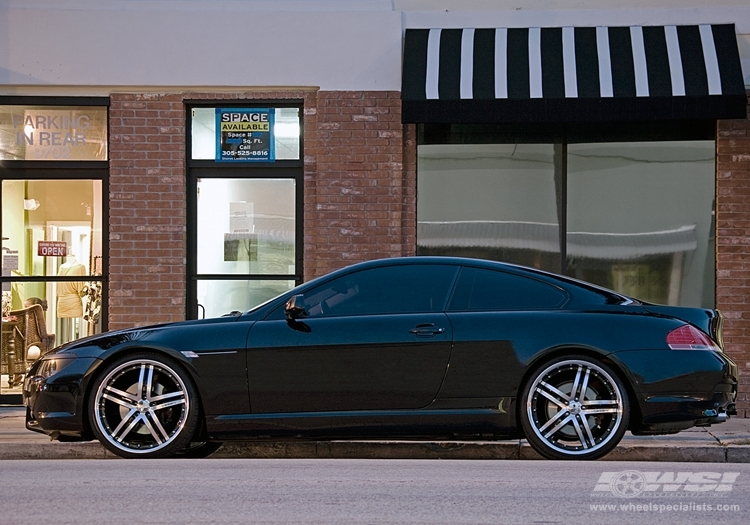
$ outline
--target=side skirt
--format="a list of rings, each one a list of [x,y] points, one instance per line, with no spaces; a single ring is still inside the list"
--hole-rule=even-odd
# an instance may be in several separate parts
[[[207,429],[211,439],[231,440],[301,438],[314,439],[364,439],[381,438],[424,439],[433,438],[478,440],[483,439],[492,439],[497,436],[512,437],[517,433],[514,411],[501,411],[496,408],[476,408],[472,409],[435,409],[379,411],[313,412],[221,415],[207,417]]]

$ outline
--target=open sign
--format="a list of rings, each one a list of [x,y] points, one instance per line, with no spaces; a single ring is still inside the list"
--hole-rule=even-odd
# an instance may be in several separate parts
[[[37,252],[39,256],[44,256],[63,257],[67,255],[67,246],[66,242],[62,241],[38,241],[38,248]]]

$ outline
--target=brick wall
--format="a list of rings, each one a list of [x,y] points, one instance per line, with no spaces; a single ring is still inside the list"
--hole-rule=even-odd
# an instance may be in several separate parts
[[[110,220],[109,247],[110,267],[108,327],[114,329],[184,319],[185,307],[186,202],[185,183],[185,114],[181,95],[167,94],[112,94],[110,109]]]
[[[403,234],[405,212],[404,191],[404,135],[401,120],[400,92],[318,92],[317,121],[316,166],[306,202],[305,277],[309,279],[353,263],[376,258],[400,256],[406,253],[404,245],[408,239]]]
[[[303,90],[284,92],[144,94],[113,94],[110,109],[110,274],[108,323],[112,329],[185,319],[186,221],[185,104],[191,101],[231,101],[259,99],[304,100],[304,277],[305,281],[355,262],[415,253],[416,165],[412,161],[404,178],[404,149],[407,142],[416,148],[413,126],[408,141],[404,136],[399,92],[320,92]]]
[[[157,323],[185,320],[186,302],[186,153],[185,102],[193,100],[286,99],[305,99],[306,135],[310,135],[309,143],[315,149],[315,92],[290,92],[209,93],[167,94],[112,94],[110,108],[110,222],[109,243],[110,269],[108,316],[108,326],[111,330]],[[312,180],[315,154],[305,157],[306,180]]]
[[[723,121],[718,122],[717,141],[717,288],[717,306],[724,314],[726,318],[724,333],[726,351],[737,363],[740,369],[740,391],[737,405],[739,417],[750,417],[750,119]]]

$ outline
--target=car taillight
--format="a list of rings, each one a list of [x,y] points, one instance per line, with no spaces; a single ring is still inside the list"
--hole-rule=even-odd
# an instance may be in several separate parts
[[[709,350],[720,351],[720,349],[714,341],[709,337],[698,329],[690,325],[684,325],[672,331],[667,336],[667,343],[671,350]]]

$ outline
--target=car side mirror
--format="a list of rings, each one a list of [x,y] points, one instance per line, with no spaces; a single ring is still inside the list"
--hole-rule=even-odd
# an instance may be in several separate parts
[[[291,297],[287,302],[285,306],[285,315],[288,320],[292,321],[300,317],[304,317],[309,315],[304,306],[304,296],[300,294]]]

